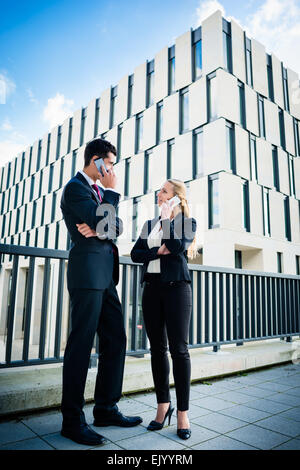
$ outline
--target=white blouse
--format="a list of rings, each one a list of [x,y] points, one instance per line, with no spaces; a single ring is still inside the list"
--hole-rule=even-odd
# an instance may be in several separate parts
[[[147,241],[149,249],[161,246],[161,243],[163,232],[162,230],[159,230],[161,226],[160,221],[159,219],[157,223],[155,226],[154,226],[148,237]],[[150,261],[147,268],[147,272],[150,273],[159,273],[161,272],[160,259],[161,258],[154,260]]]

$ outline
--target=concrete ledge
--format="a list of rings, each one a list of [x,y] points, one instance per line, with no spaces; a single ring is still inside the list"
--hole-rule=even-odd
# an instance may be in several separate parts
[[[300,339],[294,337],[292,343],[287,343],[278,339],[246,343],[242,346],[224,345],[219,352],[214,352],[209,348],[190,349],[192,367],[192,381],[216,378],[236,373],[284,363],[286,362],[300,360]],[[62,364],[35,366],[6,369],[0,369],[0,416],[60,406],[61,398],[62,374]],[[145,391],[153,388],[150,359],[150,354],[142,358],[126,357],[123,387],[123,394]],[[97,368],[89,369],[85,392],[85,398],[87,402],[93,400],[95,381]],[[171,375],[169,383],[173,385],[172,362],[170,358]]]

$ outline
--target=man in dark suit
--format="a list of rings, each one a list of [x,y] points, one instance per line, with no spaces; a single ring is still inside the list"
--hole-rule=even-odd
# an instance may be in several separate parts
[[[140,417],[126,417],[118,410],[117,403],[121,396],[126,348],[126,337],[121,306],[116,288],[119,277],[119,261],[118,250],[113,241],[122,231],[122,222],[115,214],[115,210],[118,206],[120,195],[115,189],[116,179],[113,169],[116,157],[116,149],[110,142],[100,139],[95,139],[86,145],[84,157],[84,167],[65,186],[62,195],[60,207],[72,242],[68,260],[67,283],[71,304],[71,330],[65,351],[63,370],[63,390],[61,407],[63,418],[61,434],[79,443],[90,445],[97,445],[105,442],[105,438],[91,429],[87,424],[83,410],[84,402],[84,391],[93,341],[97,332],[99,339],[99,359],[94,398],[95,404],[93,411],[95,427],[113,425],[128,427],[137,425],[143,421]],[[103,176],[99,171],[94,161],[102,157],[107,171],[102,166]],[[92,236],[84,237],[85,227],[92,231]],[[98,179],[106,190],[95,184]]]

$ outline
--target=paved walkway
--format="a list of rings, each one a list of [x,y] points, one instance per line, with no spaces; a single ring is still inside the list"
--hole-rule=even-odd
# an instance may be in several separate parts
[[[221,379],[200,382],[191,386],[191,398],[189,415],[192,429],[192,437],[186,442],[176,436],[176,418],[172,417],[171,425],[157,432],[149,432],[146,428],[151,419],[155,418],[156,401],[154,393],[138,394],[123,397],[119,403],[120,410],[125,414],[142,416],[143,422],[140,426],[126,429],[114,426],[94,429],[106,437],[109,442],[105,445],[94,447],[95,450],[195,450],[239,450],[256,449],[300,450],[300,364],[290,363],[253,372],[245,373]],[[61,415],[57,409],[46,412],[7,419],[0,422],[0,450],[43,449],[73,450],[78,449],[89,449],[89,447],[77,444],[60,435]],[[92,404],[86,404],[85,411],[87,422],[92,423]],[[174,388],[171,392],[173,403],[175,403]]]

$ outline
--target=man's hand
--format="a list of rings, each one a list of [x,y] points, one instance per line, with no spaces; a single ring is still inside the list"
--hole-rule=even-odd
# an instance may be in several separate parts
[[[167,255],[171,253],[168,249],[164,243],[159,249],[157,253],[157,254],[162,255]]]
[[[101,173],[99,179],[102,185],[106,188],[110,188],[115,189],[117,183],[116,178],[116,176],[113,170],[114,169],[107,170],[107,172],[102,164],[101,168],[104,175],[103,177]]]
[[[81,223],[83,224],[76,224],[77,227],[79,232],[84,236],[87,238],[95,236],[97,236],[97,235],[96,231],[90,228],[86,223]]]

